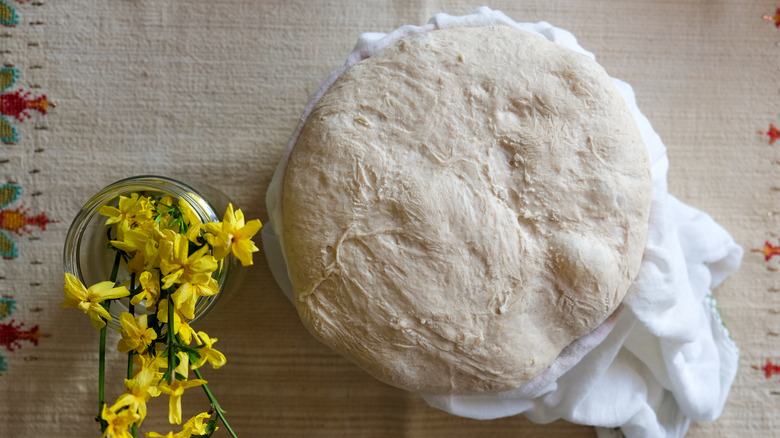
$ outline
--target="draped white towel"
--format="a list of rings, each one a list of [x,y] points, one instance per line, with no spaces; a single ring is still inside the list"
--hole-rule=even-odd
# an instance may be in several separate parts
[[[637,106],[632,88],[621,80],[613,79],[632,112],[645,142],[652,168],[653,196],[649,234],[640,273],[618,312],[594,332],[569,346],[549,369],[528,384],[510,391],[478,395],[420,395],[432,406],[463,417],[489,419],[524,414],[532,421],[544,423],[562,419],[581,424],[596,426],[599,437],[683,437],[692,421],[711,421],[720,415],[737,371],[739,351],[722,322],[710,291],[738,268],[744,253],[727,232],[706,214],[683,203],[668,193],[666,180],[669,163],[664,144]],[[482,7],[465,16],[436,15],[424,26],[404,26],[390,33],[366,33],[360,36],[346,63],[327,78],[308,104],[269,187],[266,199],[270,220],[263,229],[263,246],[273,274],[285,294],[292,300],[292,292],[281,244],[282,220],[280,198],[284,171],[290,151],[312,107],[342,73],[355,64],[405,36],[441,29],[464,26],[508,25],[541,35],[558,44],[593,57],[580,47],[572,33],[545,23],[517,23],[501,12]]]

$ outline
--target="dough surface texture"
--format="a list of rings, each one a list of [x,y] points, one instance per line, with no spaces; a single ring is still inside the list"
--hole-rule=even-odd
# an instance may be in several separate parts
[[[631,114],[606,72],[594,60],[509,25],[432,31],[401,40],[347,70],[314,107],[291,154],[285,175],[282,199],[284,225],[282,243],[302,323],[316,337],[381,380],[401,388],[435,394],[478,393],[510,390],[531,380],[551,364],[567,345],[596,328],[616,309],[637,274],[645,246],[651,197],[651,182],[645,149]]]

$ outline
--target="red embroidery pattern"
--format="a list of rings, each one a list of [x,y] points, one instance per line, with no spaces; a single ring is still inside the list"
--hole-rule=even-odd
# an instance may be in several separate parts
[[[758,250],[754,249],[751,251],[761,253],[764,255],[766,261],[769,261],[772,257],[776,255],[780,255],[780,245],[774,246],[768,241],[766,241],[763,249]]]
[[[35,110],[45,115],[49,106],[51,103],[47,101],[46,94],[34,99],[30,99],[31,92],[20,89],[13,93],[7,93],[0,95],[0,111],[3,115],[12,116],[21,122],[26,118],[31,118],[30,110]]]
[[[771,21],[774,21],[776,29],[780,27],[780,9],[779,7],[776,11],[774,16],[766,15],[763,16],[763,19]]]
[[[47,337],[51,335],[41,333],[37,324],[28,329],[24,329],[24,323],[17,323],[13,319],[8,322],[0,323],[0,347],[5,347],[6,351],[14,352],[22,347],[22,342],[27,342],[37,347],[40,337]],[[10,316],[15,308],[15,302],[12,297],[7,295],[0,298],[0,321],[6,317]],[[0,372],[7,371],[7,362],[1,353],[0,356]]]
[[[23,232],[30,233],[29,226],[36,226],[42,230],[46,230],[46,225],[54,221],[47,217],[46,212],[35,215],[29,215],[30,208],[18,207],[14,210],[0,210],[0,229],[11,231],[19,235],[23,235]]]
[[[18,79],[19,75],[19,71],[12,67],[6,67],[0,68],[0,113],[0,140],[6,143],[14,143],[18,141],[18,134],[15,127],[9,122],[14,119],[19,122],[32,118],[31,110],[35,110],[44,116],[50,107],[55,107],[56,105],[48,101],[45,94],[33,99],[31,92],[23,89],[18,89],[14,91],[10,91]]]
[[[779,137],[780,139],[780,130],[770,123],[769,130],[765,132],[759,131],[759,133],[769,136],[769,144],[772,145]]]
[[[37,346],[41,335],[37,324],[28,330],[23,330],[24,323],[15,323],[14,319],[8,323],[0,323],[0,346],[5,346],[10,351],[15,351],[16,349],[21,348],[21,341],[27,341]]]
[[[763,370],[767,379],[771,378],[772,376],[780,374],[780,364],[774,364],[770,359],[766,359],[766,363],[763,367],[753,366],[753,369],[759,370]]]
[[[31,227],[36,226],[42,230],[46,230],[46,225],[55,221],[49,218],[45,212],[35,215],[30,214],[30,209],[24,206],[20,206],[13,209],[6,207],[17,199],[22,190],[21,186],[14,184],[8,183],[0,186],[0,256],[6,259],[12,259],[18,257],[18,249],[16,244],[12,238],[10,232],[20,236],[32,233]]]

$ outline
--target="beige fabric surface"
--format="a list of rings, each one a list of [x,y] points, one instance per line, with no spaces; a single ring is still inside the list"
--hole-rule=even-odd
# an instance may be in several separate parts
[[[464,1],[257,1],[247,0],[37,1],[1,0],[0,5],[14,10],[19,24],[0,26],[0,61],[19,73],[15,83],[1,93],[30,92],[29,100],[45,94],[52,103],[45,115],[31,108],[30,119],[1,116],[18,131],[15,143],[0,143],[0,184],[13,183],[23,190],[20,196],[0,210],[23,212],[34,219],[26,231],[2,231],[17,247],[18,255],[0,260],[0,295],[16,305],[0,322],[42,335],[0,348],[5,369],[0,372],[0,437],[97,436],[97,333],[80,313],[57,306],[62,299],[62,247],[68,225],[80,206],[97,190],[121,177],[150,173],[206,182],[228,193],[249,216],[267,220],[263,198],[275,166],[309,96],[330,71],[341,65],[361,31],[389,31],[403,24],[422,24],[435,13],[464,14],[483,4]],[[740,371],[722,417],[713,423],[694,424],[688,436],[772,436],[780,404],[780,377],[755,368],[780,361],[780,256],[768,261],[750,249],[762,249],[766,239],[775,246],[780,235],[780,144],[770,145],[764,133],[772,122],[780,125],[780,29],[761,15],[773,15],[779,4],[766,1],[588,1],[534,0],[487,3],[518,21],[546,21],[571,31],[611,74],[633,85],[640,107],[668,147],[670,193],[713,216],[747,251],[741,270],[715,291],[721,313],[741,351]],[[410,436],[595,436],[591,428],[560,422],[538,426],[520,417],[481,422],[454,417],[428,407],[419,397],[380,383],[312,338],[299,322],[296,312],[275,284],[262,256],[258,254],[242,287],[200,326],[217,338],[229,364],[205,375],[239,436]],[[167,433],[165,399],[152,403],[146,429]],[[118,395],[125,358],[110,354],[108,398]],[[195,392],[185,394],[185,415],[205,409],[205,397]],[[53,220],[42,229],[41,213]]]

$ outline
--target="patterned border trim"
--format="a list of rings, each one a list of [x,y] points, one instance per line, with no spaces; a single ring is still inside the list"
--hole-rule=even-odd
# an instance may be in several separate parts
[[[20,123],[32,117],[31,111],[35,110],[41,114],[46,116],[49,106],[56,106],[48,101],[45,94],[35,98],[31,97],[33,92],[20,88],[12,92],[9,89],[16,83],[20,76],[18,69],[8,66],[0,68],[0,104],[0,141],[7,143],[15,143],[19,141],[19,136],[17,131],[10,120],[13,119]]]
[[[27,342],[37,346],[41,337],[48,337],[49,335],[40,333],[38,325],[35,325],[28,329],[24,329],[24,323],[18,323],[12,319],[8,322],[0,322],[0,347],[5,347],[6,350],[12,352],[22,348],[22,342]],[[16,307],[16,301],[10,296],[2,296],[0,299],[0,320],[1,320],[11,315]],[[8,363],[1,353],[0,355],[0,373],[8,370]]]
[[[0,0],[0,24],[7,26],[14,26],[19,23],[17,15],[15,9],[10,6],[5,0]]]
[[[33,118],[36,113],[43,116],[55,105],[49,101],[46,95],[35,91],[40,85],[21,83],[22,71],[44,68],[40,65],[13,66],[8,60],[18,56],[24,60],[29,53],[13,53],[4,46],[2,51],[3,61],[0,65],[0,143],[13,145],[27,137],[35,158],[45,150],[36,144],[39,140],[29,132],[22,130],[22,123]],[[0,258],[0,263],[19,257],[19,239],[32,233],[34,226],[44,231],[49,223],[53,222],[46,213],[32,214],[30,207],[23,204],[30,200],[22,197],[22,185],[14,182],[14,176],[6,176],[7,180],[0,183]],[[39,331],[38,325],[30,325],[20,321],[20,315],[12,315],[17,307],[17,301],[11,295],[2,295],[0,299],[0,373],[6,372],[13,361],[3,353],[19,351],[25,345],[38,345],[40,338],[50,336]],[[0,0],[0,27],[13,28],[26,20],[17,13],[18,5],[29,4],[34,7],[43,6],[43,2],[36,0]],[[34,186],[35,176],[40,170],[34,168],[8,169],[11,174],[24,171],[32,177],[32,181],[23,181],[25,187]],[[7,31],[2,34],[3,39],[18,37],[16,31]],[[36,41],[28,41],[26,47],[30,50],[41,45]],[[0,157],[0,166],[7,165],[13,161],[7,157]],[[34,130],[48,129],[36,119]],[[30,20],[29,25],[34,26],[45,24],[39,20]],[[0,289],[6,279],[0,268]],[[36,360],[35,356],[23,355],[23,361]],[[41,196],[41,191],[33,191],[31,197]],[[14,148],[13,150],[23,154],[28,151]],[[30,311],[35,312],[44,310],[38,306]],[[32,288],[42,283],[28,283]],[[30,264],[42,264],[34,260]],[[38,237],[30,237],[33,242]]]
[[[23,206],[12,209],[6,207],[17,199],[21,193],[23,187],[10,183],[0,186],[0,256],[6,259],[9,259],[18,257],[18,248],[15,242],[11,237],[11,233],[21,236],[31,233],[30,227],[35,226],[45,231],[47,224],[55,222],[49,218],[45,212],[35,215],[30,214],[30,209]]]

